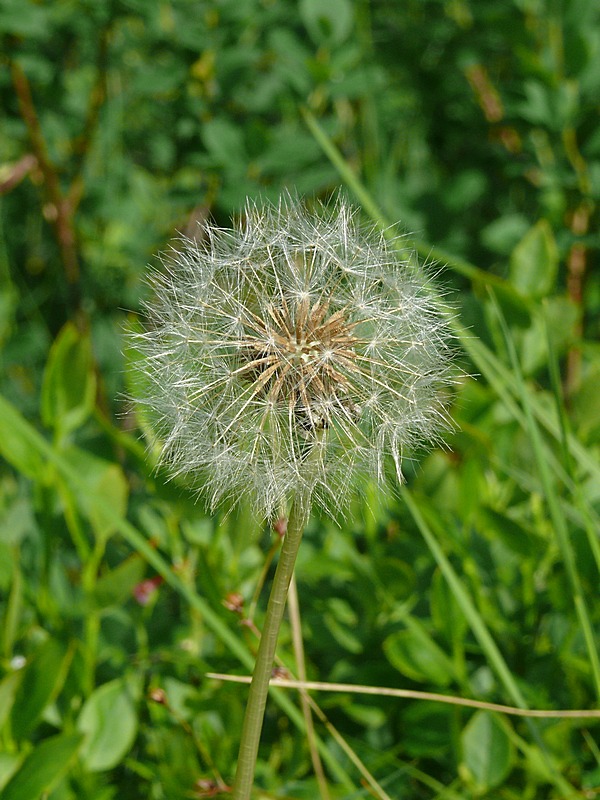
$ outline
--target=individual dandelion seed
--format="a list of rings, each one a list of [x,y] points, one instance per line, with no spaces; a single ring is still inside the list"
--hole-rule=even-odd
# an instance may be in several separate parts
[[[334,513],[344,508],[349,493],[368,472],[384,483],[386,459],[391,459],[401,482],[403,453],[421,442],[434,442],[447,423],[444,388],[451,382],[451,336],[444,312],[429,291],[426,278],[409,255],[402,259],[381,233],[360,228],[356,211],[340,200],[330,212],[322,208],[314,214],[288,195],[276,205],[247,203],[242,220],[230,231],[207,225],[205,244],[183,238],[165,261],[165,271],[150,276],[155,296],[148,306],[150,324],[137,340],[148,392],[139,400],[147,406],[162,442],[161,458],[173,475],[190,474],[213,508],[222,501],[249,498],[260,517],[275,517],[299,490],[308,501]]]

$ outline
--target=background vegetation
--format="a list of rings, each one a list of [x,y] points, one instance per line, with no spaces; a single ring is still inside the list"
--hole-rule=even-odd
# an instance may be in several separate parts
[[[167,483],[146,455],[137,419],[124,403],[123,326],[140,308],[147,266],[178,230],[191,232],[209,213],[225,225],[247,196],[276,198],[282,187],[325,198],[340,185],[379,224],[394,222],[424,257],[437,262],[457,309],[456,329],[465,373],[453,401],[456,430],[447,447],[408,465],[408,487],[389,505],[368,487],[341,527],[315,518],[303,542],[297,572],[305,660],[298,665],[292,641],[299,614],[284,629],[279,653],[292,674],[329,681],[430,691],[537,709],[597,709],[600,694],[598,577],[600,490],[600,286],[597,200],[600,195],[600,10],[595,0],[299,0],[52,0],[2,0],[0,7],[0,187],[0,393],[0,721],[0,800],[216,797],[232,778],[247,687],[204,677],[207,672],[248,674],[264,607],[257,590],[269,577],[279,538],[241,513],[209,519],[184,484]],[[259,765],[257,798],[595,798],[600,792],[598,719],[531,719],[415,699],[324,693],[312,694],[329,721],[308,729],[295,692],[276,691],[269,706]]]

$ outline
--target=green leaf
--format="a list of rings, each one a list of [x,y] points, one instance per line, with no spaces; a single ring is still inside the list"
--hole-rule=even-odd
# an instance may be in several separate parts
[[[352,719],[359,723],[362,726],[366,728],[377,728],[383,726],[389,718],[384,709],[366,704],[353,703],[349,703],[343,706],[344,712]]]
[[[0,28],[4,35],[11,35],[17,37],[31,37],[31,39],[39,39],[48,36],[48,31],[51,24],[51,14],[49,9],[34,3],[28,3],[25,14],[23,3],[19,0],[4,0],[0,6]]]
[[[590,438],[600,440],[600,404],[598,400],[598,388],[600,384],[600,353],[589,366],[589,370],[582,378],[580,388],[573,400],[574,416],[583,440]]]
[[[16,695],[17,690],[21,682],[23,675],[23,671],[19,670],[9,674],[0,682],[0,727],[1,729],[13,705]]]
[[[96,583],[93,594],[93,601],[98,608],[105,608],[116,605],[121,605],[131,594],[134,587],[142,580],[147,565],[138,554],[134,554],[116,567],[103,575]]]
[[[12,753],[0,752],[0,794],[1,791],[12,777],[23,762],[23,756],[16,753]]]
[[[511,518],[505,513],[482,505],[480,512],[483,526],[490,532],[490,538],[496,538],[502,541],[504,545],[514,552],[526,558],[535,554],[539,541],[534,540],[535,532],[526,529],[517,521]]]
[[[328,0],[327,4],[319,0],[303,0],[300,4],[300,13],[303,21],[312,39],[318,44],[338,44],[344,41],[351,32],[353,24],[353,7],[347,0]]]
[[[480,233],[480,237],[483,244],[493,252],[508,256],[517,244],[525,234],[529,227],[527,217],[519,213],[514,214],[506,214],[499,217],[482,229]]]
[[[91,694],[84,705],[78,720],[78,729],[87,736],[80,756],[85,768],[91,771],[104,771],[115,767],[122,759],[132,745],[136,735],[138,720],[130,686],[122,680],[114,680],[99,687]]]
[[[9,580],[10,586],[3,616],[3,630],[1,636],[2,653],[6,656],[12,654],[15,641],[17,638],[21,620],[24,610],[24,577],[20,567],[20,560],[19,549],[15,547],[9,550],[9,562],[12,573]],[[0,545],[0,558],[8,550]],[[0,719],[3,714],[0,710]]]
[[[431,682],[440,686],[447,686],[454,677],[453,665],[449,659],[442,650],[418,623],[412,621],[410,629],[396,632],[387,637],[383,645],[385,654],[392,665],[403,674],[413,680],[421,682]]]
[[[93,410],[95,399],[95,378],[90,340],[88,336],[82,336],[72,323],[67,323],[59,333],[51,348],[44,374],[41,397],[41,413],[44,424],[54,429],[61,437],[78,428],[87,418]]]
[[[224,118],[216,118],[207,121],[202,128],[202,139],[208,151],[218,165],[225,165],[229,167],[233,164],[245,169],[246,158],[243,134],[239,126]]]
[[[73,447],[65,452],[64,456],[70,467],[78,473],[83,479],[82,484],[78,489],[77,501],[93,526],[95,535],[99,539],[106,539],[116,530],[103,512],[102,507],[108,507],[114,510],[117,515],[124,517],[126,512],[128,496],[128,482],[119,465],[97,457],[86,451]]]
[[[513,749],[510,740],[498,722],[495,716],[485,711],[477,711],[464,729],[461,737],[463,750],[464,763],[469,773],[481,791],[485,791],[499,785],[508,775],[512,767],[513,759]]]
[[[46,471],[46,465],[36,444],[35,433],[30,426],[13,406],[0,398],[0,454],[18,471],[27,477],[36,480],[41,480]]]
[[[513,251],[510,261],[510,275],[511,281],[516,288],[525,295],[533,297],[542,297],[550,293],[554,287],[557,273],[559,257],[558,250],[551,228],[547,220],[541,219],[528,231]]]
[[[359,637],[355,635],[354,631],[342,622],[337,619],[334,614],[327,612],[323,616],[323,621],[327,629],[335,641],[344,649],[352,653],[359,653],[363,650],[363,645]]]
[[[556,110],[554,107],[552,89],[538,80],[529,79],[524,82],[524,90],[526,99],[519,107],[519,113],[523,118],[536,125],[546,126],[551,129],[556,125]]]
[[[40,718],[45,708],[53,702],[62,687],[70,665],[73,653],[72,649],[66,650],[62,644],[55,639],[49,638],[36,652],[32,659],[23,669],[23,678],[17,692],[11,715],[12,731],[15,739],[23,739],[32,731]]]
[[[438,630],[445,633],[448,641],[454,640],[458,641],[463,639],[468,626],[466,618],[442,573],[438,568],[432,577],[431,588],[430,604],[432,618]]]
[[[44,794],[48,793],[61,776],[65,773],[76,754],[83,740],[80,733],[66,735],[62,734],[45,740],[31,752],[0,794],[0,800],[37,800]]]

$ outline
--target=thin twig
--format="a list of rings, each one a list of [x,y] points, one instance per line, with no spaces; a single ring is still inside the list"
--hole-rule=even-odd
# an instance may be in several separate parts
[[[63,196],[57,170],[50,158],[37,113],[33,101],[29,82],[23,70],[17,62],[13,61],[11,65],[12,80],[18,99],[20,111],[28,132],[32,148],[45,182],[47,201],[45,215],[55,228],[57,240],[67,281],[71,286],[75,286],[79,278],[79,270],[72,219],[72,210],[67,199]]]
[[[415,690],[400,689],[350,684],[331,683],[325,682],[292,680],[277,678],[273,678],[269,685],[279,688],[291,688],[299,690],[310,690],[343,693],[351,693],[430,701],[480,709],[521,717],[550,718],[600,719],[600,709],[576,710],[571,709],[563,710],[524,709],[510,706],[454,696]],[[241,683],[250,683],[250,676],[240,676],[217,673],[206,673],[205,677],[212,679]]]
[[[0,195],[6,194],[14,188],[31,172],[37,167],[37,159],[32,153],[27,153],[16,162],[8,167],[4,167],[0,176]]]

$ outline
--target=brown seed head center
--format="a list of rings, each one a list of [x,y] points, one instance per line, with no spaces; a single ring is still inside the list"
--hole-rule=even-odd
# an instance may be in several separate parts
[[[269,407],[282,406],[307,422],[309,428],[328,427],[327,409],[333,404],[348,403],[348,390],[352,371],[358,371],[355,348],[358,340],[353,331],[356,324],[347,321],[345,308],[329,314],[329,304],[318,301],[311,305],[303,298],[291,306],[283,297],[279,306],[270,306],[262,317],[254,316],[246,340],[242,343],[248,360],[242,369],[246,377],[252,381],[252,391],[255,396],[267,397]]]

